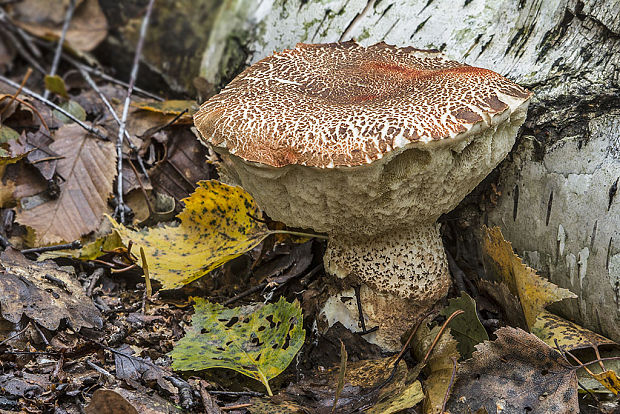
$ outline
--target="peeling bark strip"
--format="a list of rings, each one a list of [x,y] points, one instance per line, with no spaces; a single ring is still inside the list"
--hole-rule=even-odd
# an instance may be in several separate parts
[[[565,303],[567,316],[588,327],[597,327],[599,314],[602,333],[620,341],[620,305],[618,291],[620,284],[620,252],[610,240],[620,240],[620,203],[616,203],[620,173],[620,81],[617,70],[620,65],[620,15],[616,0],[561,0],[552,2],[541,0],[499,1],[469,0],[456,5],[453,0],[437,0],[409,3],[386,0],[372,3],[367,0],[332,0],[328,3],[297,0],[280,1],[259,7],[254,0],[226,0],[203,55],[201,74],[215,84],[241,69],[228,66],[229,56],[247,56],[246,64],[255,62],[277,50],[294,47],[297,42],[334,42],[344,34],[368,45],[383,41],[390,44],[438,49],[471,65],[489,68],[533,90],[535,94],[523,132],[529,137],[516,144],[511,161],[502,166],[498,186],[505,189],[515,189],[515,193],[504,192],[495,208],[489,207],[489,225],[499,225],[517,250],[536,261],[532,264],[556,282],[580,295],[579,301]],[[230,10],[238,10],[231,25]]]

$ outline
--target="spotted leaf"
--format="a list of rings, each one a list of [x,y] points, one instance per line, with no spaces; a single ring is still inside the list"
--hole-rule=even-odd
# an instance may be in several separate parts
[[[231,309],[199,298],[195,298],[195,313],[192,318],[192,325],[170,354],[173,359],[172,368],[181,371],[215,368],[226,368],[234,370],[262,382],[271,396],[268,381],[282,372],[290,363],[303,344],[306,335],[302,325],[302,313],[298,302],[288,303],[283,297],[276,303],[260,307],[248,306]]]
[[[164,289],[178,288],[203,276],[212,270],[255,247],[270,233],[266,226],[253,218],[261,215],[252,197],[239,187],[229,186],[214,180],[199,182],[195,192],[184,200],[185,208],[178,216],[181,222],[176,226],[165,226],[137,231],[131,230],[111,219],[113,225],[125,245],[132,241],[138,252],[140,247],[144,247],[151,278],[161,282]]]

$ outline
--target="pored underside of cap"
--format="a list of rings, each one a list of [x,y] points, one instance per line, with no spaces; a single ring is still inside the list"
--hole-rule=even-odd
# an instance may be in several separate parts
[[[226,147],[231,153],[244,159],[277,167],[293,164],[318,167],[357,166],[373,162],[392,150],[417,142],[429,143],[445,139],[459,139],[477,123],[488,128],[490,118],[509,109],[513,110],[529,99],[531,92],[492,71],[469,66],[446,58],[441,52],[396,47],[381,43],[366,48],[354,42],[315,45],[299,44],[296,48],[272,55],[254,64],[238,76],[217,95],[205,102],[193,120],[205,139],[217,146]]]

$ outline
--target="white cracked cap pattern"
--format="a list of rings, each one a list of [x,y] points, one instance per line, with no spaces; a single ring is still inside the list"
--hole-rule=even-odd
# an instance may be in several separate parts
[[[530,99],[530,92],[493,71],[470,66],[447,59],[441,52],[397,47],[380,43],[365,48],[354,42],[325,44],[300,44],[294,49],[276,53],[247,68],[218,94],[205,102],[194,118],[195,124],[205,139],[214,145],[225,147],[233,154],[246,160],[278,167],[293,164],[326,168],[364,165],[381,158],[389,151],[417,142],[429,143],[446,139],[457,139],[477,124],[483,129],[490,126],[492,117],[508,110],[512,111]]]

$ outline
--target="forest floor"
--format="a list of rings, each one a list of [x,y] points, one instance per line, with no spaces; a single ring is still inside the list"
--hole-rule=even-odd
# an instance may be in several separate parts
[[[0,2],[0,381],[0,413],[169,413],[173,412],[240,413],[336,413],[595,412],[618,413],[620,349],[616,343],[545,310],[548,305],[575,295],[550,283],[522,263],[498,229],[485,229],[462,208],[440,219],[453,284],[447,297],[404,335],[401,352],[387,353],[365,340],[374,328],[366,325],[354,333],[338,323],[328,327],[320,315],[324,301],[334,292],[336,282],[322,269],[326,240],[286,233],[286,226],[263,215],[247,192],[217,181],[218,157],[199,141],[191,118],[198,108],[195,92],[171,96],[167,85],[150,86],[123,77],[128,71],[102,59],[109,51],[94,53],[111,33],[83,28],[105,26],[105,15],[94,0],[80,1],[72,16],[65,5],[41,1],[31,15],[11,2]],[[70,22],[65,49],[57,48],[65,22]],[[364,302],[354,299],[363,313]]]

